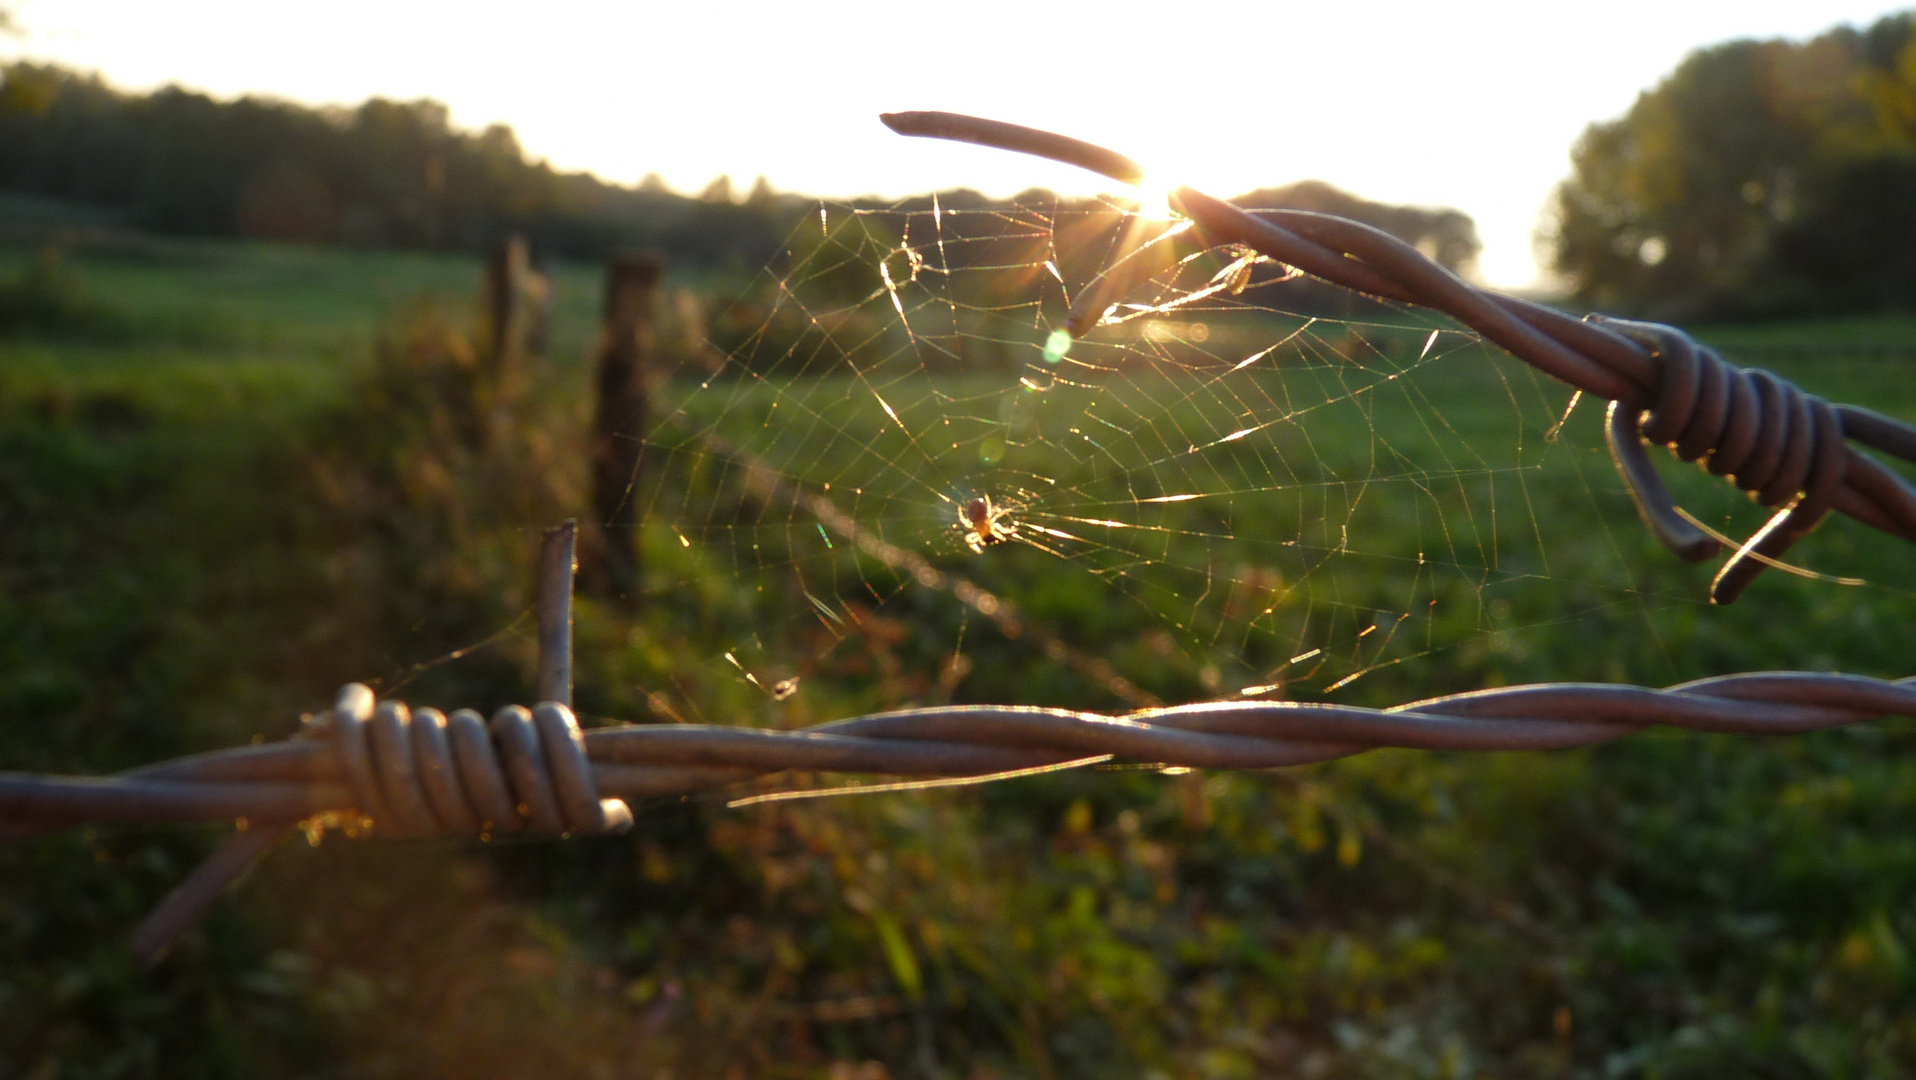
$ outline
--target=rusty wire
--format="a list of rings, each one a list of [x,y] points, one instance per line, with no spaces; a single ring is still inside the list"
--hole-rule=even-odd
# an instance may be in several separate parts
[[[1589,746],[1655,726],[1744,735],[1801,733],[1883,717],[1916,718],[1916,679],[1892,681],[1845,674],[1773,672],[1716,677],[1659,689],[1609,684],[1539,684],[1442,696],[1387,709],[1253,699],[1153,707],[1122,715],[1018,706],[954,706],[901,710],[786,731],[685,724],[581,728],[570,709],[572,533],[569,527],[549,531],[539,577],[540,705],[495,712],[412,710],[354,683],[291,739],[153,764],[104,778],[0,773],[0,840],[82,824],[240,820],[245,826],[162,902],[135,933],[135,951],[151,960],[233,880],[295,825],[388,837],[524,834],[553,836],[619,832],[633,823],[628,799],[685,795],[795,770],[974,782],[1116,762],[1208,769],[1269,769],[1320,762],[1381,748],[1457,751],[1545,750]],[[1671,328],[1612,320],[1580,321],[1541,306],[1472,287],[1389,235],[1345,219],[1298,211],[1248,212],[1185,187],[1173,200],[1213,241],[1244,245],[1307,273],[1374,296],[1438,309],[1567,384],[1611,399],[1610,445],[1647,523],[1686,559],[1708,558],[1717,548],[1678,513],[1643,450],[1643,439],[1663,442],[1781,510],[1718,574],[1712,598],[1724,604],[1832,508],[1902,538],[1916,540],[1916,490],[1843,439],[1916,461],[1916,429],[1852,406],[1830,405],[1767,373],[1738,369]],[[952,138],[1054,157],[1133,183],[1143,171],[1117,153],[1040,131],[943,113],[888,114],[884,121],[902,133]],[[1077,298],[1072,328],[1082,332],[1126,281],[1115,268]]]

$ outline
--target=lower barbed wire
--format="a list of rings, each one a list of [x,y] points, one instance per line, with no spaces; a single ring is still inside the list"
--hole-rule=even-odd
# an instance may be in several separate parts
[[[489,724],[469,709],[450,714],[376,700],[366,687],[352,684],[293,741],[202,754],[103,778],[0,773],[0,837],[18,838],[77,824],[233,819],[296,821],[321,815],[360,824],[371,837],[514,834],[581,835],[622,831],[633,819],[624,799],[688,794],[792,770],[967,780],[1037,774],[1091,758],[1189,768],[1260,769],[1312,763],[1381,748],[1478,752],[1565,749],[1605,742],[1654,725],[1744,735],[1801,733],[1887,716],[1916,718],[1916,683],[1840,674],[1773,672],[1721,677],[1660,689],[1610,684],[1536,684],[1443,696],[1385,709],[1339,704],[1230,700],[1154,708],[1116,715],[1054,708],[968,705],[901,710],[786,731],[673,724],[580,729],[569,708],[556,702],[500,709]]]
[[[583,731],[567,705],[507,706],[488,723],[472,710],[411,709],[355,683],[342,688],[332,709],[309,719],[292,740],[191,756],[104,778],[0,773],[0,839],[21,839],[77,824],[239,819],[242,829],[162,900],[134,934],[135,954],[152,963],[244,870],[302,824],[314,841],[331,824],[353,837],[562,836],[617,833],[634,822],[625,798],[687,796],[793,770],[903,774],[915,779],[762,793],[730,799],[731,810],[784,801],[969,786],[1099,765],[1137,763],[1171,772],[1269,769],[1324,761],[1381,748],[1465,751],[1562,749],[1600,744],[1658,724],[1718,734],[1805,733],[1886,716],[1916,718],[1916,679],[1894,681],[1844,674],[1772,672],[1710,678],[1661,689],[1605,684],[1539,684],[1436,697],[1385,710],[1347,705],[1231,700],[1152,708],[1121,715],[1035,707],[953,706],[896,711],[785,731],[682,725],[630,725]]]

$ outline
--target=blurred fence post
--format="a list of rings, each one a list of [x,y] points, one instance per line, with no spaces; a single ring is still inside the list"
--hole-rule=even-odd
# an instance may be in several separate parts
[[[528,244],[523,236],[515,234],[500,239],[489,252],[485,266],[481,297],[483,328],[482,350],[495,391],[500,400],[510,400],[519,390],[526,330],[532,315],[527,311],[528,283],[531,275]]]
[[[527,309],[524,321],[523,341],[526,351],[534,357],[545,357],[549,349],[556,274],[556,264],[548,258],[530,266],[523,280],[522,296]]]
[[[594,540],[592,544],[589,582],[598,593],[636,605],[639,585],[638,530],[642,513],[639,496],[642,441],[646,432],[647,380],[656,350],[656,310],[664,268],[664,257],[653,252],[615,256],[608,265],[603,332],[598,349],[592,466]]]

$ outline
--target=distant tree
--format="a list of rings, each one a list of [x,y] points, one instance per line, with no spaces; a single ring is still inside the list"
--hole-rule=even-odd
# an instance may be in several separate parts
[[[1804,43],[1739,41],[1694,53],[1619,119],[1590,126],[1573,149],[1574,175],[1559,188],[1554,202],[1553,261],[1574,282],[1579,300],[1596,307],[1682,317],[1916,304],[1916,292],[1905,286],[1884,287],[1883,274],[1907,274],[1901,253],[1916,244],[1916,224],[1904,207],[1916,200],[1915,171],[1899,163],[1916,154],[1916,37],[1908,14],[1885,18],[1863,33],[1843,27]]]

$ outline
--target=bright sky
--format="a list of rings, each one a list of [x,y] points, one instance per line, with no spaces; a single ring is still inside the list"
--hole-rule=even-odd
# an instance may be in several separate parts
[[[654,170],[680,191],[696,191],[722,172],[741,188],[763,173],[776,188],[826,196],[899,195],[964,185],[1002,196],[1036,184],[1078,194],[1112,186],[1074,170],[1012,155],[891,136],[875,119],[880,111],[945,108],[1049,128],[1106,144],[1218,195],[1315,177],[1375,200],[1454,206],[1475,217],[1485,244],[1483,277],[1508,288],[1537,280],[1532,238],[1551,187],[1568,172],[1568,148],[1587,122],[1616,116],[1694,47],[1740,37],[1808,37],[1842,21],[1862,25],[1899,6],[1876,0],[1608,0],[1604,4],[1498,0],[1117,2],[1070,6],[1038,0],[968,0],[946,4],[818,0],[808,3],[416,2],[412,0],[331,0],[296,4],[250,0],[11,0],[26,37],[0,43],[0,56],[45,59],[92,70],[129,90],[175,82],[224,96],[261,92],[308,103],[356,103],[371,95],[443,100],[461,126],[510,123],[527,149],[559,166],[629,183]]]

